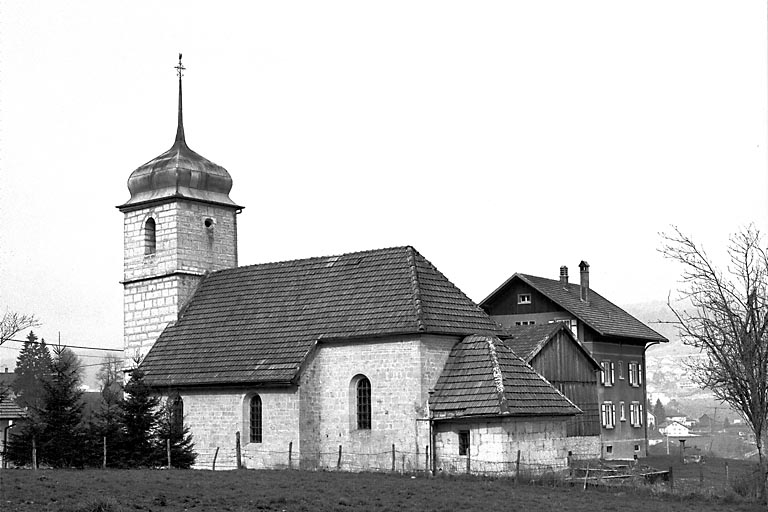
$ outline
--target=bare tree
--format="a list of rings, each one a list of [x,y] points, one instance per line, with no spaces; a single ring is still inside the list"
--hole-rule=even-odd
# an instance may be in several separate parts
[[[29,315],[8,311],[6,311],[0,320],[0,345],[11,339],[21,331],[29,328],[38,326],[39,322],[34,315]]]
[[[701,247],[675,227],[673,234],[662,234],[663,244],[661,251],[666,257],[682,264],[682,286],[679,291],[681,298],[690,302],[690,308],[678,309],[669,304],[679,322],[679,332],[684,343],[700,349],[703,356],[692,361],[695,378],[699,383],[713,392],[718,399],[726,402],[740,412],[754,433],[761,471],[765,474],[764,436],[768,422],[768,255],[763,247],[761,234],[754,226],[750,226],[731,236],[728,248],[729,262],[724,272],[716,266]],[[761,479],[763,496],[765,496],[765,481]]]

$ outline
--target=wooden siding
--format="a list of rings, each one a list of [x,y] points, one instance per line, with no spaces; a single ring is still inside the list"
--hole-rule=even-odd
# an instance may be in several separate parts
[[[491,303],[484,305],[484,309],[492,316],[499,315],[525,315],[554,312],[563,312],[570,316],[565,310],[545,296],[526,284],[516,279],[504,292],[494,299]],[[518,294],[531,294],[531,304],[518,304]]]
[[[598,374],[586,356],[565,332],[560,331],[542,349],[531,361],[531,366],[579,407],[584,413],[567,420],[567,436],[587,436],[600,434],[600,422],[597,393]]]

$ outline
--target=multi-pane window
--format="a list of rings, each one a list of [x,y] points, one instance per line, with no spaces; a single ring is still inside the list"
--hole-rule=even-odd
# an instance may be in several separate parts
[[[633,427],[641,427],[643,424],[643,415],[644,413],[643,408],[643,404],[636,402],[632,402],[630,405],[630,422]]]
[[[624,380],[624,366],[623,361],[619,361],[618,364],[618,376],[619,380]]]
[[[642,367],[639,363],[635,362],[630,362],[628,365],[629,383],[631,386],[638,387],[642,385]]]
[[[531,304],[531,294],[518,294],[518,304]]]
[[[615,405],[611,402],[605,401],[601,406],[601,422],[603,427],[607,429],[613,429],[615,426]]]
[[[156,253],[156,224],[154,218],[150,218],[146,220],[144,227],[144,243],[145,255],[150,255]]]
[[[459,437],[458,435],[459,445],[459,455],[468,455],[469,451],[470,441],[470,432],[465,430],[459,432]]]
[[[356,384],[356,398],[357,420],[357,428],[361,430],[371,430],[371,382],[365,377],[361,377]]]
[[[613,386],[615,381],[614,362],[607,360],[601,361],[601,383],[605,386]]]
[[[250,401],[250,428],[249,441],[252,443],[262,443],[262,402],[259,395],[254,395]]]

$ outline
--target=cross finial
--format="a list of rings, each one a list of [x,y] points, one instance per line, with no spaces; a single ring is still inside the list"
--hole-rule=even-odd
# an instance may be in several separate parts
[[[177,66],[175,68],[177,71],[178,78],[181,79],[183,75],[183,71],[186,69],[182,64],[182,55],[183,54],[179,53],[179,62]]]

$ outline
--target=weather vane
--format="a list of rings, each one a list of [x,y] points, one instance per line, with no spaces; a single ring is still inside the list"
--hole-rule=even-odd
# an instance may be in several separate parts
[[[183,75],[183,71],[186,69],[182,64],[182,55],[183,54],[179,53],[179,62],[177,66],[175,68],[177,71],[177,73],[180,80]]]

